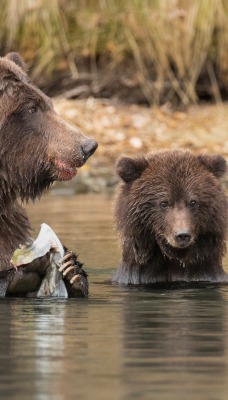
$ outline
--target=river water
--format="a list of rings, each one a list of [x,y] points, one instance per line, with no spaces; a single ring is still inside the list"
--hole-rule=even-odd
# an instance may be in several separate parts
[[[228,395],[228,286],[204,285],[193,287],[162,289],[123,288],[102,283],[105,279],[109,278],[116,267],[120,256],[114,231],[112,225],[111,198],[99,195],[72,196],[66,197],[49,195],[43,196],[42,201],[29,207],[28,210],[36,235],[42,222],[50,224],[60,238],[68,247],[77,251],[84,263],[90,279],[90,297],[86,299],[1,299],[0,304],[1,327],[0,332],[0,399],[37,400],[63,400],[67,399],[90,400],[225,400]]]

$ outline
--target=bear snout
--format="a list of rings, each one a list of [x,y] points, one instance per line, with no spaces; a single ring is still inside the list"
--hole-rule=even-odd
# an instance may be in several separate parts
[[[192,239],[192,237],[189,231],[187,230],[181,230],[177,232],[176,232],[174,236],[174,239],[176,243],[177,247],[182,247],[180,248],[186,247],[191,243]]]
[[[189,211],[184,205],[179,204],[168,210],[165,221],[166,228],[165,229],[165,236],[167,241],[172,247],[179,248],[183,248],[187,247],[194,241],[195,231],[195,226],[193,220]]]
[[[84,163],[85,162],[86,162],[89,157],[95,152],[98,146],[97,142],[95,140],[88,138],[84,141],[81,146],[81,151]]]
[[[62,181],[71,179],[77,174],[76,168],[82,167],[86,162],[90,156],[94,153],[98,146],[97,142],[94,139],[84,136],[78,128],[71,125],[65,121],[56,113],[52,111],[49,111],[48,116],[48,130],[50,137],[47,154],[51,165],[53,179]]]

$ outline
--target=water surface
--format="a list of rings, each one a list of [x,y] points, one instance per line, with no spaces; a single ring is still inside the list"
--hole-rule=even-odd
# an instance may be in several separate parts
[[[203,285],[188,287],[164,289],[160,288],[155,289],[123,288],[101,283],[110,276],[117,265],[120,256],[114,231],[112,226],[111,199],[100,195],[61,197],[48,195],[42,198],[41,202],[29,207],[29,212],[36,234],[42,221],[50,224],[64,243],[79,253],[90,278],[90,297],[86,299],[51,300],[31,299],[1,299],[0,304],[1,327],[0,332],[0,399],[13,399],[62,400],[66,399],[91,400],[144,400],[150,399],[179,400],[226,400],[228,391],[228,287],[224,285]]]

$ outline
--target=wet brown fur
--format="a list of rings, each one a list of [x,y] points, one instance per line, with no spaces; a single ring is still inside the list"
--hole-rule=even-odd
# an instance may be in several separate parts
[[[10,260],[13,252],[20,244],[30,240],[30,224],[24,211],[18,203],[17,199],[26,201],[40,196],[45,189],[56,180],[70,179],[72,171],[84,164],[85,160],[81,147],[93,141],[83,136],[80,130],[68,124],[54,111],[52,101],[34,85],[24,70],[24,64],[20,57],[17,53],[9,53],[6,57],[0,58],[0,272],[11,268]]]
[[[198,281],[227,281],[228,278],[222,267],[222,258],[225,253],[226,248],[225,244],[227,236],[227,200],[219,179],[225,174],[227,167],[224,158],[218,155],[195,155],[190,152],[180,151],[162,151],[145,157],[132,159],[125,157],[120,159],[117,165],[117,172],[123,181],[119,187],[116,199],[115,217],[117,230],[120,236],[120,241],[122,249],[122,259],[118,270],[112,280],[121,284],[145,284],[159,282],[166,282],[183,281],[187,282]],[[177,243],[177,232],[187,232],[189,236],[189,243]]]

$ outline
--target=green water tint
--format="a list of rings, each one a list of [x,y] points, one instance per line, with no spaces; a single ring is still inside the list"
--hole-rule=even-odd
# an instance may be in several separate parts
[[[90,296],[86,298],[69,299],[47,298],[42,299],[4,298],[0,300],[0,398],[7,400],[69,400],[73,399],[92,400],[226,400],[228,391],[228,286],[203,284],[181,287],[170,286],[169,288],[125,287],[104,284],[118,265],[120,254],[111,216],[112,199],[106,196],[94,195],[64,197],[44,196],[39,203],[31,206],[28,211],[33,227],[38,231],[41,221],[47,222],[59,236],[60,241],[79,254],[79,259],[85,263],[84,267],[88,274],[90,285]],[[227,256],[224,260],[224,266],[227,270],[228,263]]]

